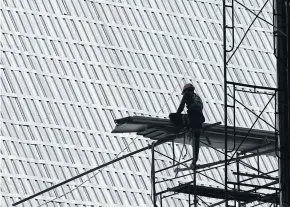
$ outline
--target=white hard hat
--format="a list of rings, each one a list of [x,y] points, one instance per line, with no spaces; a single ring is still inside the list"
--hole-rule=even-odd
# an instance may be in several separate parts
[[[182,95],[184,95],[185,91],[188,89],[192,88],[194,91],[195,87],[190,83],[186,84],[185,84],[182,91]]]

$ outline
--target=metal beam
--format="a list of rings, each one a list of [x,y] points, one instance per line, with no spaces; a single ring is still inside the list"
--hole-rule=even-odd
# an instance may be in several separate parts
[[[276,178],[263,175],[259,175],[246,173],[234,172],[233,173],[234,175],[245,176],[255,178],[259,178],[273,180],[278,181],[279,179],[280,178]]]
[[[258,153],[254,153],[249,155],[241,156],[242,157],[233,158],[230,160],[228,164],[230,164],[239,160],[248,158],[264,154],[270,153],[275,151],[275,149],[267,149],[269,150],[262,151]],[[219,161],[211,163],[200,165],[197,166],[197,169],[200,169],[213,166],[215,165],[222,164],[226,161],[222,160],[220,161]]]
[[[290,47],[289,38],[290,33],[289,24],[290,13],[289,8],[289,0],[274,0],[275,6],[275,23],[277,27],[277,31],[275,33],[276,38],[273,43],[276,43],[275,54],[277,58],[277,79],[279,91],[278,92],[278,98],[279,130],[280,131],[279,136],[280,157],[279,162],[280,176],[280,187],[282,190],[280,194],[280,206],[290,206],[290,171],[289,167],[290,161],[290,140],[289,136],[290,124],[289,98],[290,88],[290,72],[289,51]],[[286,36],[282,34],[283,32]]]
[[[266,190],[269,186],[274,185],[279,183],[279,181],[273,181],[273,182],[265,184],[266,185],[257,186],[253,189],[248,191],[248,192],[252,192],[256,191],[260,189],[266,188]],[[278,192],[282,189],[277,188],[279,189],[276,188],[272,190],[276,190],[276,192]]]
[[[274,185],[279,183],[279,181],[275,181],[273,182],[272,182],[268,184],[259,186],[257,185],[243,183],[233,182],[227,182],[230,184],[238,186],[238,185],[248,187],[252,187],[255,189],[252,189],[246,192],[252,192],[259,189],[277,190],[281,190],[279,189],[274,187],[270,187],[268,186]]]
[[[276,172],[278,172],[278,169],[268,172],[264,172],[259,175],[265,176],[269,176],[270,178],[269,174]],[[250,178],[242,180],[239,182],[245,182],[253,179],[254,178]]]

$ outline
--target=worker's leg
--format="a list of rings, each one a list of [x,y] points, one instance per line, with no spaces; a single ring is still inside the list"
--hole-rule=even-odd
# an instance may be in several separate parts
[[[196,167],[196,164],[198,160],[200,140],[200,131],[196,131],[192,130],[194,131],[191,134],[192,140],[191,138],[192,144],[193,156],[192,163],[191,165],[192,169]]]
[[[193,131],[191,134],[192,147],[193,153],[193,155],[191,167],[194,168],[195,168],[196,162],[197,158],[196,160],[196,149],[195,145],[196,143],[194,133]]]
[[[195,159],[197,163],[199,152],[200,140],[200,136],[201,132],[199,131],[195,131],[197,132],[194,132],[195,147]]]
[[[193,160],[193,161],[192,165],[195,166],[198,159],[199,152],[200,138],[201,131],[200,131],[202,127],[202,123],[200,114],[194,112],[190,112],[189,115],[190,120],[190,124],[192,128],[193,133],[192,134],[192,146],[194,155]]]

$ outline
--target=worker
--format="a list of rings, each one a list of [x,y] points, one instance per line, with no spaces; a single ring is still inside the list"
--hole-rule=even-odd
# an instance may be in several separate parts
[[[194,157],[195,155],[195,158],[193,163],[195,166],[197,159],[198,161],[199,146],[200,136],[201,132],[202,124],[205,120],[202,110],[203,110],[203,103],[201,99],[194,91],[195,91],[195,87],[190,83],[184,85],[182,92],[183,97],[176,113],[171,113],[169,116],[170,120],[176,125],[181,126],[185,126],[190,127],[194,135],[195,139],[192,139],[192,143],[193,149],[195,152]],[[184,109],[185,105],[187,106],[187,115],[183,114],[181,114]]]

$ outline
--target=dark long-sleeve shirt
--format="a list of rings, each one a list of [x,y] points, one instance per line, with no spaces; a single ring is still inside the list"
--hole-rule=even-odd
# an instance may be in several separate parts
[[[177,112],[177,113],[181,114],[184,109],[185,105],[187,106],[187,109],[192,109],[191,107],[194,102],[194,98],[192,97],[197,96],[198,96],[199,100],[201,101],[201,100],[198,95],[193,92],[187,92],[184,94],[178,109]],[[202,107],[200,108],[198,108],[196,109],[202,111]],[[200,104],[202,105],[202,103]]]

